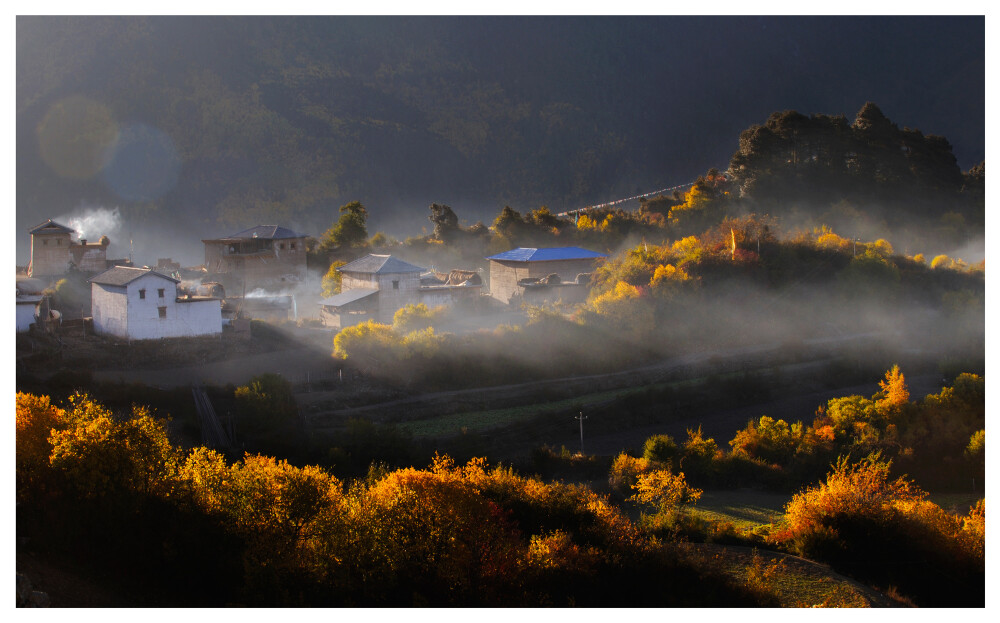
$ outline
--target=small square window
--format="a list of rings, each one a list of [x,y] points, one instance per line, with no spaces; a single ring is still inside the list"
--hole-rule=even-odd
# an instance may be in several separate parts
[[[165,289],[161,288],[159,289],[158,290],[158,298],[164,298]]]
[[[141,289],[137,292],[139,292],[139,298],[141,299],[145,299],[146,290],[145,289]]]
[[[284,248],[284,243],[279,243],[278,248],[279,246],[279,250],[283,250]]]
[[[295,242],[291,242],[290,245],[290,250],[295,250],[296,248],[296,244]]]
[[[398,290],[399,288],[399,281],[397,280],[393,280],[392,282],[392,286],[394,290]]]
[[[158,307],[158,314],[159,318],[166,318],[167,314],[167,308],[165,307]]]

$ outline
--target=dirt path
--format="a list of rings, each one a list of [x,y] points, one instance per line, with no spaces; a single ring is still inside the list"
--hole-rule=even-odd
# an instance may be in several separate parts
[[[724,556],[730,567],[730,572],[745,576],[745,571],[739,573],[738,567],[745,568],[752,565],[755,554],[767,566],[781,563],[781,575],[795,578],[799,581],[783,582],[779,580],[775,582],[783,607],[806,607],[823,602],[826,597],[832,598],[831,607],[862,607],[891,608],[907,606],[864,584],[834,571],[828,565],[781,552],[739,546],[696,543],[683,546],[692,554],[710,556]],[[835,587],[843,587],[848,590],[838,593]]]
[[[296,399],[314,421],[328,416],[341,417],[375,417],[390,412],[406,411],[417,408],[424,409],[433,403],[464,402],[476,402],[480,404],[490,404],[500,401],[507,403],[516,402],[519,396],[528,396],[549,389],[566,390],[568,386],[580,387],[588,393],[628,387],[647,385],[665,381],[670,374],[683,373],[690,368],[718,359],[720,363],[746,361],[774,353],[781,348],[781,344],[766,344],[736,348],[725,352],[713,351],[691,353],[662,360],[653,364],[622,371],[601,374],[573,376],[514,384],[427,393],[362,406],[341,408],[323,408],[323,403],[335,402],[343,392],[315,392],[297,395]],[[848,336],[834,341],[846,341],[865,336]]]

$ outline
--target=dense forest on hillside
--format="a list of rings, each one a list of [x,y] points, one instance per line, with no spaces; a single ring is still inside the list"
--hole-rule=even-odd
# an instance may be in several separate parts
[[[469,223],[488,219],[505,204],[522,213],[546,205],[554,212],[689,181],[706,168],[732,169],[743,211],[787,213],[872,237],[900,234],[900,223],[916,228],[904,215],[937,222],[946,213],[952,226],[981,224],[982,169],[962,175],[948,140],[897,126],[868,105],[852,124],[844,108],[824,114],[775,113],[762,125],[745,129],[754,118],[728,118],[716,104],[672,110],[671,95],[706,78],[686,63],[671,63],[677,45],[706,32],[753,39],[769,50],[764,30],[740,29],[731,21],[631,19],[412,18],[408,19],[28,17],[17,20],[18,228],[85,206],[119,207],[131,233],[148,242],[153,230],[197,241],[204,234],[231,233],[256,223],[279,223],[317,235],[336,215],[336,206],[360,199],[369,207],[375,227],[397,235],[418,233],[426,206],[434,201],[451,203]],[[689,119],[696,139],[678,144],[665,134],[676,116]],[[974,69],[974,58],[957,46],[964,72]],[[914,22],[917,35],[930,25]]]
[[[629,171],[638,180],[651,180],[640,158],[649,145],[630,155],[621,125],[599,107],[602,100],[583,91],[559,93],[540,72],[510,75],[520,64],[481,44],[464,24],[431,19],[389,20],[125,18],[49,19],[19,21],[18,114],[20,151],[32,157],[19,167],[23,204],[75,203],[81,199],[113,204],[123,200],[156,211],[168,204],[195,218],[204,212],[232,228],[250,222],[301,222],[313,213],[359,197],[390,203],[444,191],[454,197],[490,197],[497,201],[538,205],[550,198],[561,204],[581,203],[604,192],[603,185]],[[120,193],[80,173],[59,179],[46,165],[31,128],[73,122],[89,125],[93,148],[102,148],[96,126],[113,119],[132,129],[122,140],[133,142],[137,151],[170,136],[174,164],[184,175],[170,195],[133,188]],[[585,85],[579,74],[614,75],[612,69],[639,59],[604,53],[605,42],[624,35],[619,20],[579,23],[583,30],[559,29],[544,21],[521,24],[499,18],[493,27],[508,33],[513,26],[546,32],[546,46],[576,48],[571,58],[549,61],[567,84]],[[161,173],[132,163],[131,173],[151,178]],[[529,50],[505,49],[504,54],[530,54]],[[164,161],[150,160],[148,167],[160,167]]]

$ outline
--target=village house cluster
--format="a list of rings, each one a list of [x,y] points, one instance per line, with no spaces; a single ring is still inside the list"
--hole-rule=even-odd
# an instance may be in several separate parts
[[[295,320],[299,312],[293,290],[307,280],[307,236],[278,225],[259,225],[225,237],[202,240],[205,248],[204,266],[185,268],[168,258],[158,260],[156,266],[134,267],[130,259],[107,259],[109,240],[105,235],[96,242],[73,240],[74,230],[50,219],[31,229],[31,259],[18,279],[17,331],[28,331],[33,324],[44,330],[76,311],[53,309],[43,291],[71,273],[86,277],[90,290],[89,310],[79,310],[80,322],[89,322],[95,333],[128,340],[220,335],[227,325],[238,331],[249,318]],[[390,255],[367,254],[339,267],[342,288],[337,295],[318,300],[318,317],[324,327],[337,330],[370,320],[390,324],[396,311],[408,305],[423,303],[430,307],[466,304],[472,310],[480,300],[504,306],[560,300],[572,303],[586,299],[591,273],[603,254],[575,247],[518,248],[489,257],[488,284],[479,270],[453,270],[440,274]]]

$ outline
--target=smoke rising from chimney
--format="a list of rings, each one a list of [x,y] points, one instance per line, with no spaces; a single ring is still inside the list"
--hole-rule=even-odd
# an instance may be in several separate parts
[[[119,207],[112,208],[99,207],[95,208],[81,208],[67,215],[63,215],[53,219],[70,227],[75,230],[75,237],[95,241],[106,234],[113,243],[120,242],[118,235],[122,227],[122,219]]]

